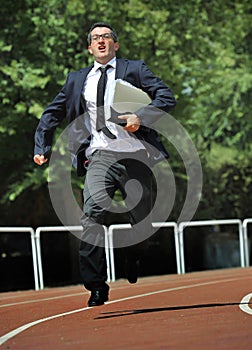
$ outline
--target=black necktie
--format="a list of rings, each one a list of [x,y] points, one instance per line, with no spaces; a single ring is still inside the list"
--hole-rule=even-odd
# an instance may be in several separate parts
[[[106,126],[105,122],[104,103],[104,97],[107,79],[107,73],[106,75],[107,70],[112,66],[108,65],[107,66],[98,68],[101,70],[101,75],[98,82],[97,89],[97,104],[96,102],[97,108],[97,116],[96,127],[97,131],[101,131],[108,137],[112,139],[116,139],[116,136],[110,132],[110,131]]]

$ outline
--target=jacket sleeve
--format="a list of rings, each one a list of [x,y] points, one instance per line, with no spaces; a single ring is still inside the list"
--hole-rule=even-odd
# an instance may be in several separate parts
[[[176,106],[176,102],[172,92],[169,87],[166,86],[162,80],[154,75],[149,69],[143,61],[140,61],[139,70],[139,87],[145,92],[149,95],[152,101],[149,105],[143,107],[136,111],[136,113],[141,120],[143,125],[148,126],[152,124],[156,121],[166,113],[168,113]]]
[[[55,130],[66,116],[66,96],[65,92],[66,88],[66,83],[61,91],[57,95],[51,103],[47,107],[42,115],[36,130],[35,135],[35,141],[34,154],[38,154],[48,156],[51,151],[53,141],[53,137]]]

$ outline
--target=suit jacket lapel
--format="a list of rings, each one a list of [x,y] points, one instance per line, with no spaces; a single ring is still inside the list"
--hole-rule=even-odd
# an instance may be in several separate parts
[[[128,61],[124,59],[117,59],[116,64],[116,70],[115,79],[124,79],[126,71],[127,65],[128,65]]]
[[[85,108],[84,104],[83,95],[82,95],[84,83],[86,79],[88,74],[93,67],[94,66],[89,66],[91,67],[88,67],[79,71],[79,74],[75,83],[75,99],[74,97],[75,105],[75,110],[77,111],[77,115],[81,109],[83,112],[85,112]]]

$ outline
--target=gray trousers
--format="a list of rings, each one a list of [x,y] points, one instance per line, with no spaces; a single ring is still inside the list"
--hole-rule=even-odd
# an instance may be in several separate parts
[[[79,251],[80,261],[80,269],[81,277],[85,287],[89,290],[107,288],[106,282],[107,278],[107,269],[104,245],[104,230],[102,226],[107,212],[111,209],[111,204],[116,190],[120,190],[126,206],[128,209],[127,214],[133,229],[125,235],[121,234],[118,242],[113,246],[122,247],[127,259],[138,259],[145,246],[146,238],[151,234],[146,232],[151,229],[151,220],[150,216],[152,205],[152,173],[148,165],[148,159],[147,154],[144,150],[133,153],[120,153],[100,150],[95,152],[89,159],[89,163],[84,186],[84,214],[81,221],[84,229]],[[122,215],[119,212],[115,215]]]

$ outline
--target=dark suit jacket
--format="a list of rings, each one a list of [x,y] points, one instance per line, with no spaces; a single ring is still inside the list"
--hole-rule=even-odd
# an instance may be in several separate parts
[[[77,161],[77,172],[80,177],[86,173],[83,165],[85,158],[85,151],[89,144],[90,140],[90,136],[88,131],[78,117],[82,115],[85,117],[86,107],[82,92],[86,78],[93,65],[76,72],[69,73],[63,88],[45,110],[38,125],[35,135],[35,145],[34,154],[42,154],[48,157],[51,151],[54,132],[64,118],[67,118],[70,126],[71,124],[69,135],[69,148],[71,153],[75,154]],[[115,79],[122,79],[141,89],[149,95],[152,101],[149,105],[139,109],[136,113],[141,120],[141,126],[135,134],[140,140],[144,141],[144,145],[149,144],[153,146],[156,151],[151,147],[151,157],[157,161],[164,157],[168,158],[168,154],[156,132],[151,128],[151,124],[158,120],[164,113],[169,112],[175,107],[176,102],[170,89],[158,78],[150,71],[142,60],[137,60],[117,59]]]

